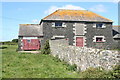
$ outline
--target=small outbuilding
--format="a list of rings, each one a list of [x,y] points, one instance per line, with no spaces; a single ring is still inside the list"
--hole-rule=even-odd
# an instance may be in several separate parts
[[[114,44],[115,42],[114,46],[117,46],[115,47],[120,48],[120,26],[116,25],[114,25],[113,28],[113,34]]]
[[[120,40],[120,26],[115,25],[114,27],[113,25],[113,36],[114,40]]]
[[[18,38],[19,36],[18,46],[19,48],[17,49],[22,50],[39,50],[41,47],[41,41],[43,36],[42,27],[38,24],[20,24],[19,33]]]

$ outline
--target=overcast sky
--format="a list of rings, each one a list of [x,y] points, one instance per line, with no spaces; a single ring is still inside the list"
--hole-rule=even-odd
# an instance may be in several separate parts
[[[19,24],[37,24],[39,23],[41,19],[58,9],[72,9],[83,10],[87,10],[92,11],[98,14],[114,21],[113,25],[118,25],[118,3],[116,2],[2,2],[2,15],[0,15],[0,18],[2,18],[2,34],[3,36],[1,40],[0,41],[6,41],[11,40],[15,38],[18,38]]]

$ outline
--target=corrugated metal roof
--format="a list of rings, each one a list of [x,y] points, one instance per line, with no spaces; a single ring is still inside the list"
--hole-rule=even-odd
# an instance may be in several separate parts
[[[41,26],[38,24],[20,24],[19,27],[19,36],[43,36],[43,33],[42,26]]]
[[[116,34],[113,38],[120,38],[120,34]]]
[[[87,10],[70,10],[60,9],[58,10],[57,10],[51,14],[42,19],[43,20],[58,20],[71,21],[89,21],[102,22],[114,22],[112,20],[108,19],[97,14]]]
[[[113,25],[112,29],[113,27],[113,35],[115,33],[114,37],[112,38],[120,38],[120,25]]]
[[[114,28],[112,29],[120,33],[120,25],[115,25],[111,28]]]

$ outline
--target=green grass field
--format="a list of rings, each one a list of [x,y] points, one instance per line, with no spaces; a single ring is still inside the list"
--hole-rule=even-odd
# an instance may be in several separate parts
[[[5,45],[1,47],[0,46],[0,50],[2,50],[2,78],[120,78],[120,66],[115,66],[117,67],[113,69],[115,70],[108,71],[102,70],[98,68],[90,68],[85,71],[81,72],[74,71],[75,66],[71,66],[64,63],[66,62],[61,61],[58,59],[50,55],[40,54],[24,53],[20,53],[16,52],[17,46],[18,45]]]
[[[66,69],[68,68],[66,64],[65,66],[64,63],[59,61],[55,58],[50,55],[38,54],[24,53],[20,53],[16,52],[17,46],[18,45],[4,45],[4,47],[6,48],[2,49],[2,77],[5,78],[78,78],[79,76],[79,74],[77,72]]]

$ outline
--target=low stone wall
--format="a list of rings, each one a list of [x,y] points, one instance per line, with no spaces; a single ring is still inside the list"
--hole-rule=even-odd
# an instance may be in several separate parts
[[[61,60],[66,62],[72,65],[75,64],[77,65],[77,70],[79,70],[83,71],[90,67],[102,67],[107,70],[110,69],[112,69],[112,66],[118,64],[119,64],[120,58],[119,52],[118,51],[108,50],[97,49],[89,48],[84,47],[84,48],[72,46],[68,45],[68,44],[67,40],[62,40],[63,39],[59,40],[51,40],[49,41],[51,50],[51,54],[55,57],[57,57]]]

